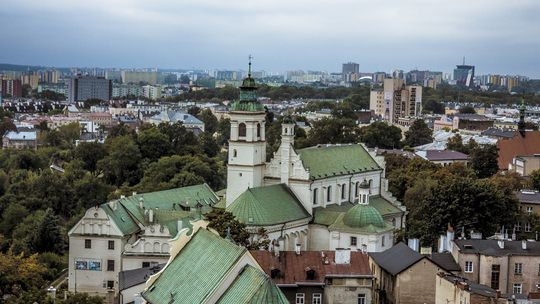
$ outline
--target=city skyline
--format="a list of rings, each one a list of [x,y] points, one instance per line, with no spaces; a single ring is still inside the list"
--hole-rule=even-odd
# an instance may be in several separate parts
[[[164,1],[150,4],[139,1],[112,1],[74,2],[57,0],[44,3],[29,0],[6,3],[0,8],[0,27],[11,29],[5,32],[5,42],[0,47],[0,62],[16,64],[67,67],[114,67],[137,68],[145,67],[199,69],[246,69],[243,65],[250,53],[255,56],[255,69],[273,72],[300,69],[339,72],[342,63],[352,61],[360,64],[360,72],[424,69],[451,72],[466,56],[466,62],[477,66],[477,74],[516,74],[540,78],[540,61],[534,53],[540,46],[536,33],[540,24],[533,14],[540,9],[540,3],[533,1],[521,1],[517,4],[503,1],[488,1],[437,3],[422,1],[371,3],[366,1],[308,2],[267,1],[252,3],[238,0],[223,2],[211,0],[183,3]]]

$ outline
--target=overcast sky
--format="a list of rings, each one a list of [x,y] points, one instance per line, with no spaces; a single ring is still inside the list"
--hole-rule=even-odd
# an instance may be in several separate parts
[[[520,74],[540,78],[540,0],[457,0],[447,1],[425,0],[245,0],[37,0],[3,0],[0,6],[0,27],[2,34],[0,45],[0,62],[5,63],[60,66],[137,67],[224,69],[245,68],[248,54],[254,55],[254,69],[278,72],[292,69],[340,71],[342,62],[351,61],[360,63],[360,70],[365,72],[419,69],[428,69],[449,72],[466,57],[466,62],[476,65],[476,73]]]

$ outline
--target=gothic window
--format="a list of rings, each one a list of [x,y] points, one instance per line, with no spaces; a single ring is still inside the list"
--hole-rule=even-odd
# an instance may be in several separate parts
[[[237,150],[235,149],[233,149],[233,157],[237,157]]]
[[[261,137],[261,126],[258,122],[257,127],[257,137]]]
[[[346,184],[342,184],[341,187],[341,198],[344,199],[346,198]]]
[[[355,185],[355,197],[359,197],[358,196],[359,192],[358,194],[359,186],[359,182],[356,182]]]
[[[245,123],[240,123],[239,126],[239,137],[245,137],[246,135],[246,127]]]
[[[316,189],[313,189],[313,205],[315,205],[318,203],[317,199],[318,199],[317,195],[318,197],[318,188],[314,188]]]

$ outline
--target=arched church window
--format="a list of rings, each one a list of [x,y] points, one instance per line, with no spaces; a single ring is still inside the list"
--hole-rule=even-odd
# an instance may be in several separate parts
[[[327,191],[327,202],[330,202],[331,200],[332,191],[332,187],[330,186],[328,186]]]
[[[371,191],[373,179],[370,179],[369,182],[369,192],[371,195]]]
[[[239,137],[245,137],[246,135],[246,127],[245,123],[240,123],[239,126]]]
[[[359,191],[359,182],[356,182],[355,185],[355,197],[358,197]]]
[[[316,205],[318,202],[317,197],[318,199],[318,188],[314,188],[316,189],[313,189],[313,205]]]
[[[257,137],[261,137],[261,126],[259,122],[257,125]]]
[[[344,199],[346,198],[346,184],[342,184],[341,187],[341,198]]]
[[[235,149],[233,149],[233,157],[237,157],[237,150]]]

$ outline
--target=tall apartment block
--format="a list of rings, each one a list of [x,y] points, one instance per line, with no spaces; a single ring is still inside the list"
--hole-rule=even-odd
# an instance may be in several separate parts
[[[349,63],[344,63],[342,66],[342,76],[343,80],[347,82],[356,81],[359,75],[359,65],[358,63],[348,62]]]
[[[22,97],[22,81],[18,79],[14,80],[12,79],[8,79],[6,80],[1,80],[0,83],[0,93],[1,97],[9,97],[7,96],[16,97]]]
[[[111,99],[112,95],[112,84],[111,80],[106,79],[103,77],[81,76],[76,76],[70,80],[68,87],[68,101],[71,102],[84,101],[90,99],[99,99],[107,101]]]
[[[422,105],[422,87],[414,85],[406,86],[403,79],[384,79],[383,88],[370,91],[370,110],[373,110],[375,114],[381,117],[385,120],[391,123],[397,123],[398,118],[415,117],[421,115]]]

